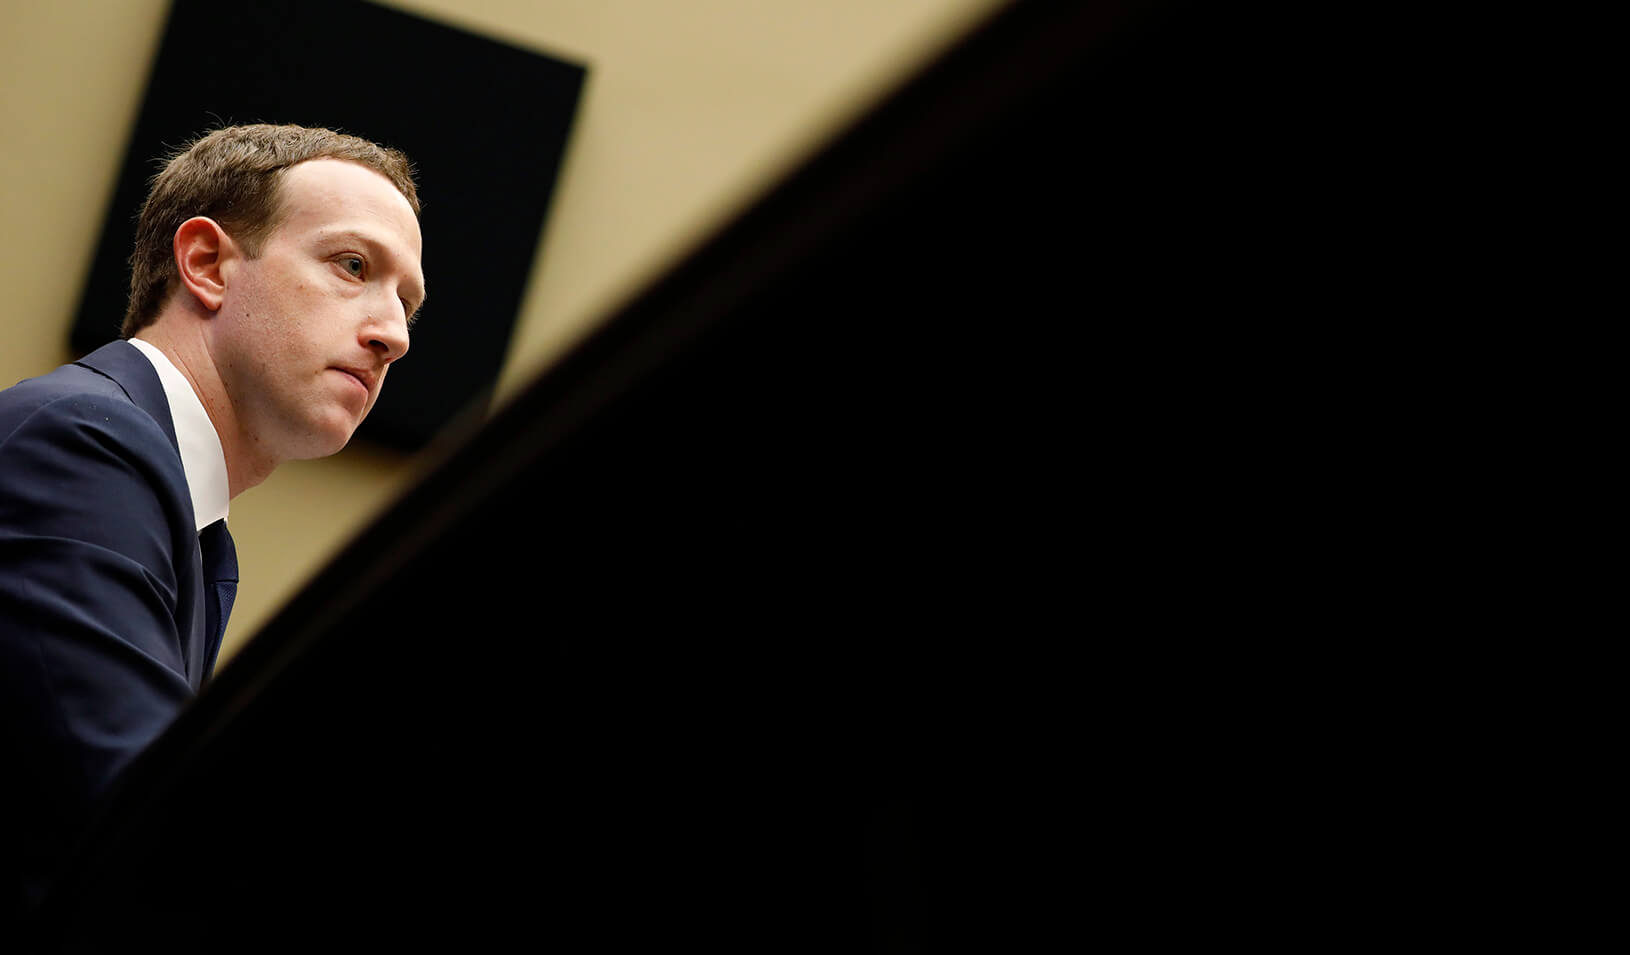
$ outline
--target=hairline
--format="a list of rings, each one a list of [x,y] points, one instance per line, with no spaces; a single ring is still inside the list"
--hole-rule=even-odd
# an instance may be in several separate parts
[[[377,176],[391,187],[406,203],[417,224],[420,215],[413,207],[414,203],[398,185],[382,172],[364,162],[340,156],[317,156],[276,168],[272,173],[271,207],[269,213],[260,224],[247,226],[248,234],[253,237],[256,249],[245,248],[250,258],[258,258],[260,246],[288,220],[288,204],[285,192],[285,181],[288,173],[295,168],[312,163],[328,161],[343,163],[363,169]]]

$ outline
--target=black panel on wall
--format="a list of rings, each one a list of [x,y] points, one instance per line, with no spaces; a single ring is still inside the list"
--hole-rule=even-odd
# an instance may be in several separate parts
[[[70,336],[73,349],[85,353],[117,337],[128,294],[128,265],[137,215],[161,156],[206,130],[235,123],[269,122],[331,127],[402,149],[415,162],[423,208],[424,266],[430,298],[415,327],[410,354],[394,367],[381,397],[357,436],[395,449],[416,450],[454,418],[484,410],[504,358],[541,234],[586,70],[582,66],[358,0],[274,0],[226,5],[208,0],[175,0]]]

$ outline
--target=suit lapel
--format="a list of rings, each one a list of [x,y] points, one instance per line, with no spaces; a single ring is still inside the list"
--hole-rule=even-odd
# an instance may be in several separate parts
[[[205,643],[200,674],[193,682],[199,688],[212,672],[236,595],[239,575],[234,543],[223,519],[207,526],[198,533],[205,606]],[[168,400],[157,372],[145,355],[126,341],[116,341],[103,346],[76,362],[116,382],[135,405],[146,411],[160,426],[179,457],[179,445]]]

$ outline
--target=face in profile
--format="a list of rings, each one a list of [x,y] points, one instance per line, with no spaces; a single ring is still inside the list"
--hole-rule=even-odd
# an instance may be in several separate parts
[[[287,169],[280,186],[281,217],[254,260],[239,255],[222,265],[226,291],[212,331],[215,362],[241,430],[259,453],[280,460],[320,457],[341,450],[377,400],[390,365],[408,352],[408,322],[423,301],[422,242],[417,220],[407,200],[385,177],[364,166],[341,160],[317,159]]]

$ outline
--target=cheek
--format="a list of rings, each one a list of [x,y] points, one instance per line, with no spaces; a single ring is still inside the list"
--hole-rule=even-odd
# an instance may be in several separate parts
[[[307,296],[301,291],[286,291],[281,294],[258,296],[249,302],[244,315],[244,326],[265,349],[274,353],[285,353],[309,337],[305,322],[310,310],[305,305]]]
[[[225,355],[233,373],[243,385],[260,391],[286,377],[289,371],[301,364],[305,349],[302,330],[298,326],[297,311],[289,309],[287,298],[252,294],[242,301],[240,310],[232,317],[235,323]]]

